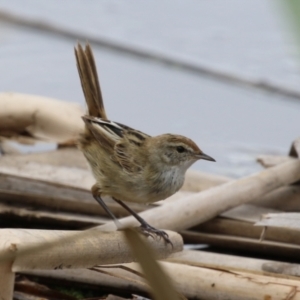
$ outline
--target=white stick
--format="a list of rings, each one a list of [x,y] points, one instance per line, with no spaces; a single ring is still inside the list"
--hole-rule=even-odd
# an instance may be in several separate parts
[[[0,232],[0,263],[8,261],[13,261],[12,268],[13,272],[24,270],[45,269],[51,270],[65,268],[86,268],[101,264],[121,263],[134,261],[135,259],[122,232],[113,232],[107,233],[96,230],[79,231],[37,230],[13,229],[2,229]],[[154,250],[158,258],[166,257],[173,252],[182,250],[183,246],[182,239],[179,234],[172,232],[168,232],[169,237],[173,244],[173,249],[170,245],[166,245],[163,239],[155,239],[148,237],[147,239],[150,245]],[[3,274],[0,274],[1,278]]]

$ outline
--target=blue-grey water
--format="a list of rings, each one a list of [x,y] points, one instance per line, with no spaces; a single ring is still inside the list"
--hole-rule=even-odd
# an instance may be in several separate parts
[[[26,6],[22,0],[0,1],[0,9],[24,16],[49,22],[71,30],[170,55],[247,78],[267,81],[300,91],[300,79],[299,66],[296,55],[296,44],[289,32],[279,7],[270,1],[253,0],[201,1],[162,1],[155,3],[148,1],[82,1],[76,0],[50,1],[26,0]],[[258,153],[287,153],[292,140],[299,136],[300,120],[299,115],[300,101],[252,88],[247,88],[186,72],[179,68],[175,68],[94,47],[106,107],[110,118],[139,129],[153,135],[167,132],[183,134],[195,140],[206,153],[216,158],[217,163],[201,162],[194,165],[195,169],[233,176],[242,176],[261,169],[254,161]],[[1,22],[0,27],[0,91],[11,91],[41,95],[84,104],[73,53],[76,40],[66,39]]]

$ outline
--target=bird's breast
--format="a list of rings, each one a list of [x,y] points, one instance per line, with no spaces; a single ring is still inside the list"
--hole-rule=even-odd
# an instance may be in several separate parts
[[[177,192],[182,186],[184,181],[184,174],[179,170],[175,168],[170,168],[172,169],[169,169],[159,173],[157,177],[154,181],[152,186],[153,192],[159,199],[159,200],[163,200]]]

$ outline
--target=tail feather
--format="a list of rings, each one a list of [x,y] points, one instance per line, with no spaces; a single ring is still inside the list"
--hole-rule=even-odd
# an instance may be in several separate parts
[[[101,118],[107,120],[107,116],[105,110],[99,81],[95,62],[92,50],[89,44],[87,44],[84,51],[82,47],[78,42],[78,46],[75,49],[75,54],[79,76],[80,76],[81,84],[85,98],[88,108],[88,112],[90,116]]]

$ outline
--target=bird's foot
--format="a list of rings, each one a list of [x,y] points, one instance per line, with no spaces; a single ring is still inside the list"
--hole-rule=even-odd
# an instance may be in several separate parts
[[[173,249],[173,245],[170,239],[169,238],[168,234],[164,231],[157,229],[148,224],[142,224],[139,228],[142,233],[143,234],[148,237],[149,236],[153,238],[156,236],[160,238],[160,239],[163,238],[166,243],[171,245]]]

